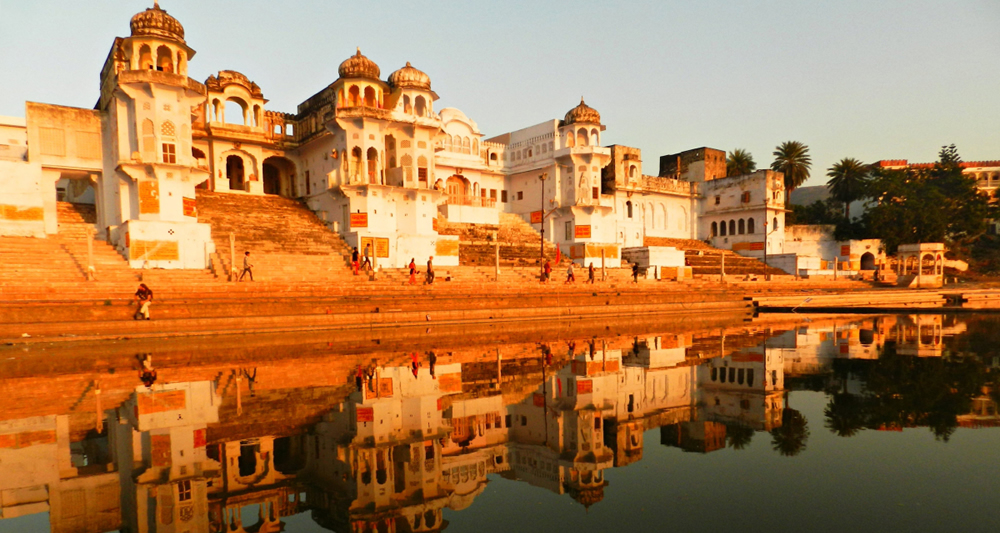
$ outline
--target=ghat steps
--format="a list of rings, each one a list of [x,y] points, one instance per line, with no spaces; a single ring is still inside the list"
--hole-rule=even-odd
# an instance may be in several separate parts
[[[539,264],[541,235],[518,215],[500,212],[498,225],[449,222],[439,218],[438,233],[442,235],[455,235],[459,237],[459,264],[465,266],[493,267],[495,263],[498,244],[500,265],[510,267],[520,267]],[[546,239],[541,245],[544,249],[546,258],[550,260],[555,268],[556,246]],[[560,265],[568,265],[568,259],[561,259]]]
[[[258,196],[218,193],[199,190],[197,194],[198,221],[210,224],[216,251],[212,256],[213,270],[219,278],[227,279],[231,268],[229,234],[235,234],[235,267],[238,275],[242,270],[244,252],[249,250],[254,279],[265,281],[329,281],[344,280],[349,274],[350,251],[346,243],[326,226],[309,208],[299,201],[278,196]]]
[[[687,265],[692,266],[692,275],[720,275],[724,266],[726,275],[788,275],[783,270],[767,266],[762,262],[756,259],[740,255],[732,251],[715,248],[702,241],[687,239],[680,239],[656,237],[645,237],[644,246],[656,246],[673,247],[684,252]]]

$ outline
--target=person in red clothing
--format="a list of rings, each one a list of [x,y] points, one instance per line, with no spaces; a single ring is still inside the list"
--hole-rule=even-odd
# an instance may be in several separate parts
[[[359,363],[356,368],[356,384],[358,392],[362,391],[364,385],[365,371]]]
[[[411,258],[409,265],[409,284],[413,286],[416,282],[416,271],[415,258]]]
[[[360,266],[359,259],[359,253],[357,247],[354,247],[352,253],[351,266],[352,264],[353,274],[355,276],[359,275],[359,270]]]
[[[550,262],[546,260],[543,266],[542,283],[547,283],[549,280],[551,275],[552,269]]]
[[[411,367],[414,378],[418,377],[418,370],[420,366],[419,358],[416,352],[412,352],[411,355]]]

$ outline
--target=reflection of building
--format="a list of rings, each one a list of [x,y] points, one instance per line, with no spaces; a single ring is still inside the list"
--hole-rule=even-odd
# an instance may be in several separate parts
[[[132,397],[117,409],[117,419],[110,423],[112,444],[121,482],[122,521],[129,530],[138,533],[209,532],[208,507],[209,482],[218,476],[220,464],[206,455],[206,434],[208,424],[217,423],[220,401],[213,382],[202,382],[155,385],[151,390],[139,386]]]
[[[51,532],[75,532],[98,533],[117,529],[121,522],[118,476],[113,471],[106,438],[96,436],[71,443],[68,416],[46,416],[0,422],[0,520],[48,511]]]
[[[944,315],[935,315],[919,314],[899,317],[893,329],[893,337],[896,342],[896,349],[898,354],[922,357],[940,357],[944,351],[944,338],[964,332],[967,328],[962,321],[946,327]]]

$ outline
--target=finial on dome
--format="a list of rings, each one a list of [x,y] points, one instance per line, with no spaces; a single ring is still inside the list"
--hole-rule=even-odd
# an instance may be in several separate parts
[[[362,55],[360,49],[360,47],[357,47],[356,50],[356,56],[360,56]]]
[[[408,60],[406,63],[406,67],[412,67],[411,63]]]

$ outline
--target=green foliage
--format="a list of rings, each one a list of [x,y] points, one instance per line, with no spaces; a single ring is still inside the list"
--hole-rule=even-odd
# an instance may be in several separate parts
[[[896,170],[880,168],[873,171],[868,194],[876,203],[869,211],[869,226],[874,236],[883,240],[887,253],[894,253],[900,244],[924,242],[946,242],[951,249],[962,249],[986,232],[988,219],[994,215],[994,208],[990,206],[988,196],[977,191],[975,181],[963,175],[957,151],[954,145],[942,148],[938,161],[931,169],[906,169]]]
[[[806,443],[810,434],[807,420],[798,410],[787,408],[782,410],[782,425],[770,431],[772,438],[772,448],[784,456],[793,456],[797,455],[806,449]]]
[[[863,198],[867,195],[867,190],[869,179],[870,167],[855,158],[844,158],[828,169],[827,176],[831,178],[826,184],[833,198],[844,204],[844,216],[850,221],[850,203]]]
[[[786,214],[786,225],[794,225],[798,224],[813,225],[835,225],[842,221],[841,207],[838,201],[831,199],[824,201],[818,200],[806,206],[791,204],[791,213]]]
[[[757,167],[752,155],[747,150],[738,148],[727,154],[727,177],[745,175],[755,172]]]
[[[788,204],[787,197],[790,192],[804,183],[810,176],[811,159],[808,147],[803,143],[796,141],[787,141],[777,146],[773,154],[775,158],[771,165],[771,170],[784,173],[784,183],[786,191],[786,205]]]
[[[728,446],[736,450],[742,450],[748,447],[752,440],[754,435],[754,431],[751,427],[741,424],[727,424],[727,428],[726,437]]]

